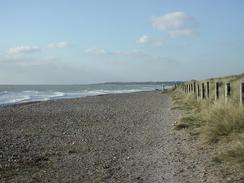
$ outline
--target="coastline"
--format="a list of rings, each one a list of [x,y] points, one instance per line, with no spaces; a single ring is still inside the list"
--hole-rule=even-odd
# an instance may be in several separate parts
[[[26,101],[14,103],[0,104],[0,108],[3,107],[20,107],[18,106],[33,104],[38,103],[53,102],[60,101],[73,100],[89,97],[103,96],[110,95],[120,95],[134,93],[149,92],[153,92],[154,90],[150,91],[140,91],[124,93],[110,93],[104,94],[90,95],[78,97],[66,98],[59,98],[44,100],[30,101]]]
[[[73,99],[64,99],[52,101],[37,102],[4,107],[0,107],[0,166],[0,181],[37,182],[53,181],[66,182],[188,182],[227,182],[219,170],[215,170],[206,153],[200,156],[198,147],[190,141],[188,136],[174,130],[172,125],[180,116],[180,112],[171,110],[172,104],[169,96],[158,91],[140,92],[122,94],[111,94]]]
[[[105,94],[111,94],[130,93],[144,91],[152,91],[156,89],[160,88],[160,85],[147,85],[142,83],[137,85],[129,84],[120,84],[99,84],[95,85],[89,84],[91,85],[9,85],[11,86],[5,85],[0,85],[0,105],[9,104],[24,103],[36,101],[46,101],[60,99],[71,99],[89,96],[93,96]]]

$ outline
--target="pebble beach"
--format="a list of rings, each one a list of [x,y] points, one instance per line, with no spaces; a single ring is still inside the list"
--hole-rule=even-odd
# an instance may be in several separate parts
[[[184,132],[178,132],[173,129],[173,125],[180,116],[180,111],[171,110],[172,104],[171,99],[168,94],[163,94],[158,91],[124,94],[112,94],[73,99],[28,103],[0,107],[0,182],[146,182],[150,183],[157,182],[177,183],[182,182],[225,182],[224,177],[212,167],[208,155],[199,149]]]

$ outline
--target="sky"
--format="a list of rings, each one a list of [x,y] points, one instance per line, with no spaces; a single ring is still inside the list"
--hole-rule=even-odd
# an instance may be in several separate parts
[[[32,0],[0,0],[0,84],[81,84],[122,81],[166,81],[200,79],[243,73],[244,69],[244,0],[127,0],[42,0],[38,1]]]

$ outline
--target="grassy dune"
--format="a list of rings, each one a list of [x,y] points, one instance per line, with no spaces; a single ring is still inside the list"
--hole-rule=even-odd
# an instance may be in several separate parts
[[[239,97],[240,97],[239,93],[240,89],[240,84],[241,82],[244,83],[244,74],[240,74],[242,75],[225,76],[227,77],[219,78],[212,78],[202,81],[197,82],[195,83],[204,82],[209,82],[210,84],[210,96],[209,96],[212,101],[215,99],[215,92],[214,94],[215,83],[218,82],[220,83],[220,87],[219,89],[220,95],[220,99],[223,99],[224,97],[225,83],[230,83],[231,85],[231,101],[235,103],[238,103],[240,99]]]
[[[210,98],[206,100],[202,101],[197,101],[195,94],[186,94],[179,89],[177,89],[172,93],[172,97],[174,102],[174,108],[179,109],[184,111],[184,114],[180,121],[178,121],[175,127],[178,130],[183,129],[183,128],[188,130],[190,134],[201,140],[203,144],[210,144],[214,145],[216,152],[216,157],[214,157],[214,160],[223,161],[234,163],[241,168],[242,172],[244,172],[244,108],[239,106],[239,92],[240,82],[244,82],[244,75],[240,75],[236,76],[231,76],[222,78],[218,78],[206,80],[200,82],[210,82]],[[231,97],[227,104],[225,103],[224,96],[224,83],[230,82],[232,89],[231,93]],[[220,95],[220,99],[214,102],[214,84],[216,81],[221,82]]]

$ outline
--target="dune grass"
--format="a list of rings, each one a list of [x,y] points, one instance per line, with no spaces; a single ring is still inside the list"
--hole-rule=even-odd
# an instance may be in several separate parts
[[[174,107],[171,109],[177,109],[184,110],[185,114],[176,125],[177,130],[181,128],[178,126],[186,126],[191,129],[196,128],[201,128],[200,138],[205,142],[208,143],[216,142],[222,138],[223,136],[227,136],[231,134],[239,133],[244,132],[244,108],[232,102],[226,104],[223,98],[215,102],[206,100],[207,101],[200,102],[195,99],[193,95],[186,95],[179,91],[174,91],[172,96],[174,103]]]
[[[200,139],[204,143],[210,144],[219,143],[225,143],[223,139],[229,138],[229,144],[227,149],[221,150],[221,153],[218,153],[218,158],[222,161],[228,161],[235,162],[239,163],[244,171],[244,108],[239,106],[234,100],[225,104],[224,98],[221,98],[217,101],[211,100],[211,99],[200,102],[196,100],[195,96],[190,94],[186,96],[181,90],[175,90],[172,94],[174,105],[173,109],[178,109],[183,110],[185,115],[176,123],[175,128],[177,130],[183,129],[183,128],[188,130],[190,134],[195,136]]]
[[[220,140],[224,136],[226,136],[238,134],[244,131],[244,109],[231,103],[226,104],[221,100],[208,107],[207,109],[202,109],[202,116],[201,116],[205,122],[202,126],[200,137],[205,142],[216,142]]]
[[[221,160],[226,161],[230,161],[234,162],[239,163],[243,171],[244,169],[244,138],[240,139],[242,140],[239,140],[231,142],[231,144],[229,148],[230,149],[223,152],[221,152],[217,158],[217,159],[221,161]]]
[[[193,95],[185,95],[184,93],[177,90],[175,91],[171,94],[171,96],[173,99],[174,108],[173,106],[172,109],[178,109],[186,111],[189,111],[198,110],[200,106],[196,99],[197,98]]]

